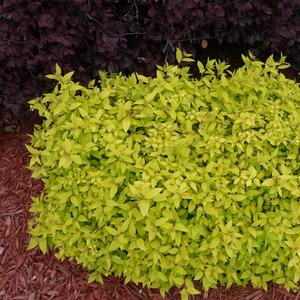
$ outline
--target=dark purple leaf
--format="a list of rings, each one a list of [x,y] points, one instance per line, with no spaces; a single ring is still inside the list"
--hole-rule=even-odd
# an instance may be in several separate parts
[[[131,64],[131,62],[132,64],[131,59],[128,58],[130,57],[125,57],[120,60],[122,61],[120,61],[123,68],[128,68]]]
[[[61,34],[57,33],[52,33],[47,36],[48,37],[48,41],[52,42],[56,42],[62,44],[66,46],[72,46],[73,42],[73,39],[70,37],[66,35],[65,36]]]
[[[154,18],[158,13],[158,11],[152,7],[151,7],[148,12],[148,16],[152,18]]]
[[[22,64],[22,63],[21,59],[17,58],[12,58],[14,59],[9,60],[7,64],[7,67],[13,68],[17,68],[21,66]]]
[[[0,23],[0,32],[5,32],[9,30],[9,28],[8,24],[4,23]]]
[[[273,11],[270,7],[266,6],[263,6],[263,10],[266,14],[270,15],[274,12]]]
[[[226,14],[225,13],[223,9],[220,5],[214,4],[209,4],[208,7],[208,11],[209,13],[218,17],[222,17]]]
[[[7,103],[6,106],[14,115],[15,116],[17,116],[19,112],[20,106],[16,104]]]
[[[20,22],[24,16],[22,15],[20,11],[15,10],[11,15],[11,18],[16,22]]]
[[[215,15],[218,17],[224,17],[225,13],[222,7],[218,5],[216,5],[215,11]]]
[[[184,3],[184,7],[188,9],[193,9],[197,7],[198,6],[197,3],[196,3],[193,1],[187,1]]]
[[[20,3],[20,0],[4,0],[3,3],[3,7],[6,8],[10,7],[10,6],[18,4],[19,1]]]
[[[192,16],[194,16],[199,18],[203,18],[204,16],[204,15],[201,9],[196,9],[192,10],[192,14],[191,12]]]
[[[52,28],[54,25],[55,18],[50,14],[45,13],[47,14],[43,14],[40,18],[38,22],[38,25],[41,27]]]
[[[208,4],[208,11],[210,14],[214,14],[215,10],[215,5],[211,4]]]
[[[116,47],[118,43],[119,39],[119,37],[114,35],[111,36],[103,35],[103,41],[108,44],[110,44],[114,47]]]
[[[279,32],[279,34],[283,37],[288,37],[289,33],[288,29],[286,28],[288,27],[284,27],[284,26],[280,28],[278,32]]]
[[[41,2],[39,1],[29,1],[29,3],[27,7],[27,10],[32,13],[33,12],[34,12],[40,8],[41,6]]]
[[[114,72],[118,72],[119,68],[117,64],[114,62],[109,62],[108,67],[109,71]]]
[[[242,1],[238,2],[238,0],[235,4],[235,8],[236,7],[238,11],[243,12],[247,11],[248,10],[252,9],[252,5],[249,1],[241,2]]]
[[[175,14],[175,18],[178,19],[175,21],[178,21],[182,19],[183,17],[183,12],[179,10],[177,10]]]
[[[82,5],[86,3],[86,0],[74,0],[74,3],[78,5],[78,6]]]

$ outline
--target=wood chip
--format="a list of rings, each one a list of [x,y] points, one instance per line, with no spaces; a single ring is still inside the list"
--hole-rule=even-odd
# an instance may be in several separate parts
[[[30,300],[41,299],[53,299],[58,300],[75,299],[92,300],[96,299],[107,300],[130,300],[141,299],[162,300],[158,290],[143,288],[139,285],[132,283],[124,285],[124,279],[111,276],[104,279],[104,284],[87,283],[88,272],[81,266],[71,261],[60,262],[55,258],[53,250],[45,256],[37,249],[26,251],[29,238],[26,231],[28,222],[31,216],[28,210],[30,206],[31,196],[40,194],[44,188],[42,182],[31,179],[30,173],[25,167],[29,160],[29,156],[25,149],[24,144],[29,142],[26,132],[17,134],[0,134],[0,266],[0,299]],[[241,287],[234,285],[227,290],[223,285],[206,293],[190,297],[190,299],[225,300],[284,300],[300,300],[300,293],[296,294],[289,293],[279,285],[269,283],[269,292],[265,292],[260,289],[254,289],[250,285],[246,287]],[[180,289],[172,288],[164,300],[180,300]],[[196,286],[201,289],[197,282]]]

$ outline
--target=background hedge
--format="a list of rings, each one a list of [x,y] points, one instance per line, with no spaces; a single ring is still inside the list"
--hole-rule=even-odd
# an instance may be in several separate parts
[[[135,71],[148,75],[152,75],[156,64],[161,64],[166,59],[172,64],[175,60],[175,47],[179,46],[196,57],[217,56],[224,59],[232,56],[232,52],[243,52],[250,48],[260,58],[282,51],[293,65],[295,70],[299,70],[300,58],[300,4],[298,0],[269,1],[263,0],[237,0],[231,1],[217,0],[213,1],[201,0],[161,0],[157,1],[149,0],[122,1],[116,0],[76,0],[72,1],[64,0],[44,1],[4,0],[0,7],[0,127],[9,112],[22,118],[29,111],[26,104],[27,100],[38,95],[50,87],[44,76],[53,71],[56,61],[60,64],[64,71],[75,70],[78,78],[83,83],[97,74],[99,69],[127,72]],[[208,46],[204,51],[201,47],[201,43],[204,39],[208,41]]]

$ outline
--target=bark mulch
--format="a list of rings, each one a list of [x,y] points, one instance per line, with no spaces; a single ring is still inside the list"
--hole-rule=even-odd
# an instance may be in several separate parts
[[[56,259],[53,252],[44,255],[38,250],[26,251],[29,238],[26,232],[28,219],[31,217],[28,211],[31,195],[38,195],[43,189],[42,182],[31,179],[30,172],[24,167],[28,164],[29,156],[24,146],[29,140],[25,133],[1,133],[0,138],[0,300],[30,300],[51,299],[60,300],[77,299],[88,300],[99,299],[103,300],[128,299],[132,300],[139,299],[146,299],[161,300],[162,298],[157,290],[144,289],[132,283],[124,285],[123,280],[112,276],[105,279],[103,284],[87,284],[87,271],[75,263],[66,261],[61,262]],[[300,300],[300,294],[291,294],[278,285],[270,284],[268,292],[248,286],[244,288],[235,285],[228,289],[221,287],[213,289],[206,293],[189,298],[191,299],[223,300],[227,299],[246,300],[263,300],[267,299],[284,300]],[[180,299],[178,288],[173,290],[167,295],[166,300]]]

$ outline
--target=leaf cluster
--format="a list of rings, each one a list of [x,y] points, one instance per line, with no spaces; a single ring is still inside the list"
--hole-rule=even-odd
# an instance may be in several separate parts
[[[128,76],[100,71],[98,80],[93,80],[85,87],[72,80],[73,72],[63,75],[57,64],[56,73],[48,76],[58,82],[52,92],[30,101],[31,109],[37,110],[44,119],[42,125],[36,125],[28,150],[31,154],[30,167],[33,177],[42,179],[45,185],[45,193],[33,199],[31,210],[36,217],[29,227],[31,238],[29,248],[39,246],[44,253],[50,248],[56,248],[60,259],[73,258],[93,272],[89,281],[100,280],[102,275],[114,274],[152,288],[159,288],[164,295],[172,286],[183,287],[182,299],[199,292],[194,288],[193,280],[199,280],[205,291],[220,283],[229,286],[234,283],[244,285],[250,282],[256,287],[267,288],[267,282],[271,280],[295,290],[300,276],[300,175],[300,88],[299,84],[285,77],[277,71],[288,66],[282,58],[278,63],[271,57],[263,64],[251,55],[243,57],[244,66],[234,72],[227,71],[228,67],[224,62],[209,60],[204,64],[196,62],[201,77],[197,79],[190,76],[188,66],[172,65],[157,66],[156,78],[151,78],[135,73]],[[177,49],[177,61],[193,62],[191,56]]]
[[[100,69],[116,72],[137,72],[149,75],[155,73],[155,64],[162,64],[166,59],[170,64],[175,62],[174,48],[179,45],[191,53],[198,53],[203,41],[208,41],[208,51],[211,56],[217,46],[217,53],[228,59],[231,55],[231,49],[239,53],[253,47],[262,60],[272,53],[284,53],[299,73],[300,55],[300,9],[299,0],[271,1],[260,0],[250,1],[199,0],[141,1],[101,0],[85,1],[54,0],[47,2],[41,0],[27,1],[5,0],[0,3],[0,30],[1,34],[0,47],[0,104],[21,121],[24,115],[27,100],[41,94],[47,89],[53,89],[48,81],[44,79],[44,75],[52,72],[55,61],[59,63],[65,71],[76,70],[75,74],[83,83],[95,77]],[[229,51],[225,49],[229,42],[232,46]]]

